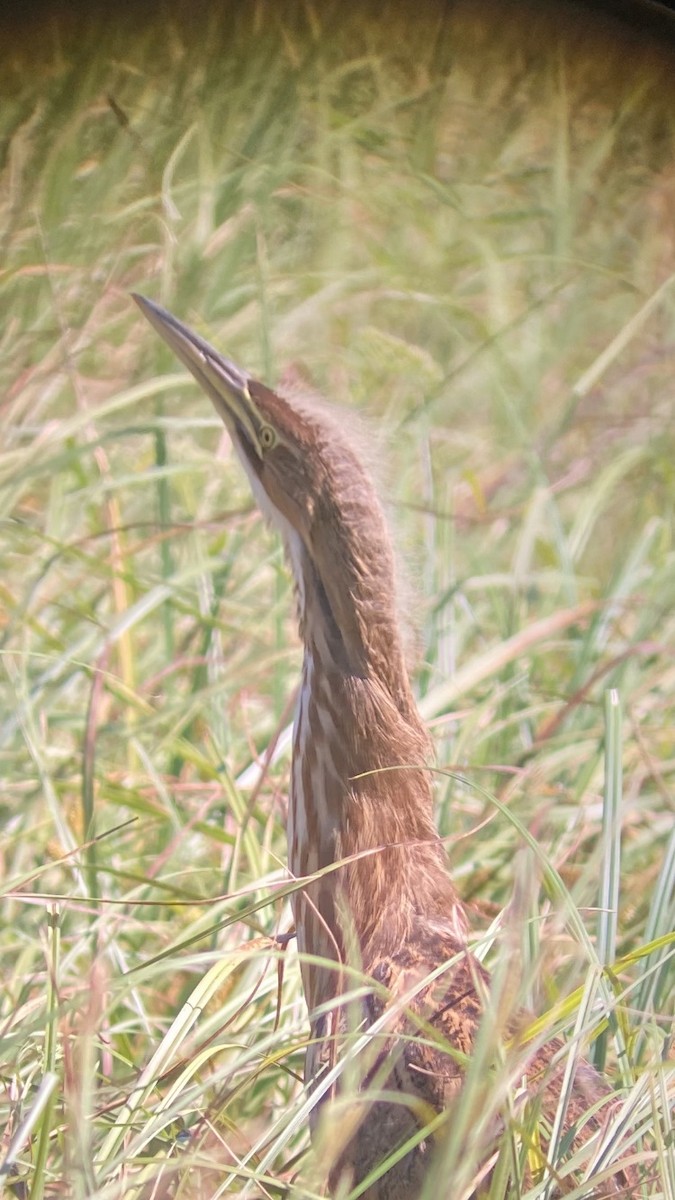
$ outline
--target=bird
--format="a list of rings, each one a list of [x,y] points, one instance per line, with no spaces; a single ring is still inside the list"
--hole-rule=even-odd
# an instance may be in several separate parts
[[[490,975],[468,947],[469,923],[433,820],[433,746],[414,699],[397,599],[397,574],[391,532],[360,441],[346,417],[309,394],[279,394],[241,369],[158,303],[132,293],[143,314],[208,395],[224,423],[261,513],[281,536],[294,583],[303,658],[293,735],[287,831],[289,873],[299,884],[292,897],[302,984],[311,1024],[304,1079],[318,1097],[311,1130],[318,1138],[323,1108],[341,1094],[339,1064],[342,1048],[361,1034],[362,1063],[351,1105],[345,1103],[332,1127],[333,1155],[326,1171],[328,1193],[342,1196],[355,1186],[367,1200],[416,1200],[439,1162],[467,1068],[490,1010]],[[526,1184],[547,1166],[548,1136],[556,1119],[565,1059],[560,1039],[552,1036],[523,1057],[526,1097],[539,1107],[542,1132],[534,1155],[528,1154],[521,1181]],[[618,1102],[591,1064],[579,1058],[563,1115],[568,1157],[597,1139]],[[623,1153],[583,1194],[596,1197],[638,1195],[639,1174]],[[505,1119],[494,1121],[494,1142],[485,1148],[483,1176],[464,1196],[487,1195],[495,1150]],[[560,1196],[573,1189],[583,1176],[561,1173],[559,1163],[548,1195]],[[525,1017],[507,1016],[504,1036],[517,1044]],[[457,1200],[452,1181],[439,1178],[433,1194]]]

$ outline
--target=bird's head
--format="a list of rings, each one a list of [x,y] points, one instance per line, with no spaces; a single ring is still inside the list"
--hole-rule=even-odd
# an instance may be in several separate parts
[[[307,545],[311,538],[312,512],[320,481],[316,478],[314,445],[316,434],[309,421],[297,414],[287,402],[216,351],[211,345],[162,307],[140,295],[133,296],[146,317],[209,396],[229,432],[235,449],[251,481],[258,502],[271,521],[285,533],[288,524]]]
[[[398,655],[398,636],[394,595],[394,570],[390,538],[376,492],[353,444],[335,419],[305,403],[287,400],[240,369],[162,307],[139,295],[133,296],[143,313],[209,396],[229,432],[236,451],[249,478],[258,505],[284,539],[296,581],[303,637],[320,653],[328,653],[337,667],[349,675],[368,676],[380,659],[393,665]]]

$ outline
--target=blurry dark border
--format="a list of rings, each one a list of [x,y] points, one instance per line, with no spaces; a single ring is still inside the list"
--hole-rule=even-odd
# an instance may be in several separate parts
[[[626,24],[635,29],[658,35],[662,34],[675,42],[675,4],[666,3],[659,0],[575,0],[576,7],[584,7],[609,16]],[[549,0],[549,7],[556,5],[569,8],[573,7],[573,0]]]
[[[308,7],[316,6],[325,18],[326,29],[357,12],[362,18],[386,25],[394,15],[418,22],[425,18],[448,20],[470,18],[474,27],[508,37],[512,46],[521,44],[535,55],[561,35],[572,37],[571,54],[600,64],[605,48],[612,50],[617,70],[624,54],[631,57],[636,50],[646,56],[644,61],[669,76],[675,57],[675,0],[112,0],[0,0],[0,97],[16,95],[18,80],[27,75],[33,82],[41,80],[43,71],[49,74],[55,56],[77,59],[84,32],[95,30],[103,43],[112,30],[132,45],[137,35],[144,35],[150,29],[161,37],[162,21],[174,29],[194,47],[216,14],[221,14],[225,28],[229,19],[240,25],[245,12],[250,9],[265,20],[266,9],[278,17],[281,12],[302,29],[308,20]]]
[[[557,13],[564,23],[568,18],[573,24],[576,16],[585,11],[604,16],[613,23],[620,24],[670,42],[675,42],[675,0],[536,0],[535,6],[540,13]],[[62,18],[67,19],[78,13],[92,18],[98,14],[108,17],[111,13],[110,0],[0,0],[0,30],[33,28],[37,22]],[[221,7],[225,16],[229,7],[239,4],[242,0],[115,0],[113,11],[122,22],[130,17],[146,22],[171,13],[181,15],[181,10],[197,12],[203,1],[211,10],[216,2]],[[342,6],[369,9],[371,17],[379,15],[385,20],[389,8],[419,10],[420,0],[341,0]],[[528,6],[527,0],[474,0],[476,9],[484,11],[487,21],[492,9],[496,19],[508,21],[510,11],[514,18]],[[455,6],[454,0],[432,0],[433,6],[450,10]],[[269,0],[273,3],[293,5],[293,0]]]

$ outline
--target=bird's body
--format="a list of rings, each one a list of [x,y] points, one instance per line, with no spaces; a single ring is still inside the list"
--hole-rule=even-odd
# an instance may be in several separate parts
[[[356,1105],[335,1138],[330,1187],[360,1183],[411,1138],[418,1141],[361,1194],[372,1200],[415,1200],[431,1167],[434,1141],[422,1132],[432,1116],[449,1110],[460,1095],[465,1062],[476,1042],[489,992],[489,977],[467,948],[465,913],[451,879],[433,821],[430,741],[414,701],[407,672],[395,596],[395,570],[390,536],[379,500],[358,452],[336,419],[306,401],[284,399],[234,366],[164,310],[139,297],[141,309],[213,399],[228,428],[261,510],[282,535],[295,582],[304,657],[295,726],[288,828],[289,870],[299,881],[321,873],[294,892],[294,907],[303,983],[313,1032],[307,1060],[307,1083],[317,1088],[355,1025],[378,1032],[364,1052]],[[538,1099],[548,1129],[555,1117],[562,1068],[553,1065],[561,1045],[553,1039],[522,1058],[530,1096]],[[568,1128],[608,1092],[591,1067],[579,1064],[565,1117]],[[620,1165],[587,1196],[637,1195],[634,1169]],[[601,1126],[607,1104],[580,1129],[571,1144],[585,1143]],[[360,976],[372,981],[353,1002],[342,1001]],[[506,1019],[504,1033],[517,1041],[517,1019]],[[456,1200],[451,1183],[439,1195]],[[571,1189],[560,1184],[551,1196]]]

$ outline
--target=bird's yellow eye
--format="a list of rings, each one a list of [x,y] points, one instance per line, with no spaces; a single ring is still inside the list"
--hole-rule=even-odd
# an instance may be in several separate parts
[[[275,431],[270,425],[264,425],[260,428],[259,435],[260,448],[267,451],[273,448],[277,439]]]

